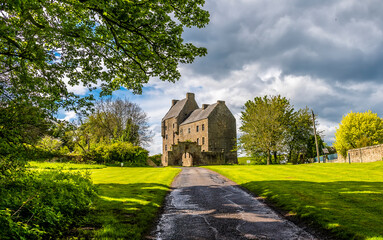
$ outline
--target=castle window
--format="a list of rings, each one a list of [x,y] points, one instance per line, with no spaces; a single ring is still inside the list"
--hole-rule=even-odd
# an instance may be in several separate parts
[[[188,129],[188,133],[190,133],[191,132],[189,127]]]
[[[175,124],[173,122],[173,130],[175,128]]]
[[[165,151],[167,151],[167,145],[165,145]]]
[[[165,138],[166,139],[168,139],[168,135],[166,133]]]
[[[204,131],[204,124],[202,124],[202,131]]]
[[[199,138],[197,138],[197,145],[199,145]]]
[[[180,131],[181,135],[183,133],[183,129],[181,129]]]
[[[196,132],[199,132],[199,126],[196,126]]]
[[[202,145],[206,144],[205,143],[205,139],[206,138],[202,137]]]

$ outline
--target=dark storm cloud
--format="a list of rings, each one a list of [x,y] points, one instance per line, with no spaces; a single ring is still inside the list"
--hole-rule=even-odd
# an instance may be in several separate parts
[[[282,70],[282,75],[307,75],[332,81],[380,81],[383,76],[383,26],[383,1],[308,1],[304,0],[296,1],[241,1],[219,0],[207,0],[205,8],[211,12],[211,23],[204,29],[196,29],[186,30],[184,36],[186,41],[191,41],[208,48],[208,56],[197,60],[193,65],[187,66],[195,70],[196,74],[209,75],[217,79],[227,74],[231,71],[241,69],[243,65],[255,62],[266,68],[273,66]]]

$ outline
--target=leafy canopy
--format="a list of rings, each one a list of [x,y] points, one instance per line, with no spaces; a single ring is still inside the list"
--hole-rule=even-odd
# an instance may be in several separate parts
[[[287,99],[279,95],[269,97],[267,96],[254,98],[254,102],[250,100],[245,103],[245,107],[241,117],[242,123],[240,130],[244,133],[241,138],[244,147],[247,152],[255,152],[259,151],[268,154],[268,165],[270,161],[270,152],[272,151],[276,152],[282,150],[284,137],[284,134],[287,130],[287,124],[290,120],[293,109]]]
[[[255,97],[253,101],[250,100],[246,102],[241,117],[242,125],[240,129],[243,133],[240,139],[241,144],[247,153],[254,157],[261,158],[267,155],[267,164],[271,163],[271,152],[273,152],[275,162],[279,162],[277,153],[287,153],[287,157],[289,161],[295,163],[309,157],[308,143],[313,135],[311,114],[308,108],[298,109],[296,112],[286,97],[276,96]]]
[[[191,63],[198,56],[203,56],[208,52],[202,47],[197,47],[190,43],[184,43],[182,37],[183,27],[204,27],[209,21],[209,13],[201,8],[205,0],[166,1],[162,0],[131,0],[113,0],[109,1],[99,0],[18,0],[0,2],[0,89],[2,101],[13,99],[26,100],[40,106],[55,110],[62,106],[73,107],[78,104],[84,104],[86,99],[79,99],[67,89],[65,82],[72,86],[81,84],[91,89],[98,83],[102,83],[102,95],[108,94],[122,86],[139,94],[144,83],[147,83],[150,77],[158,77],[162,80],[175,81],[181,77],[177,67],[179,63]]]
[[[355,113],[351,111],[350,113],[343,117],[341,123],[339,124],[339,128],[336,129],[334,146],[339,154],[340,153],[345,158],[349,149],[364,147],[378,144],[383,143],[383,119],[379,117],[376,113],[372,113],[369,109],[369,111],[361,113]]]

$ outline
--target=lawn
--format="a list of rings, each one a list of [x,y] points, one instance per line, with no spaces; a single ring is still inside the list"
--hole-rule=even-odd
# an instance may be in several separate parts
[[[106,168],[106,166],[105,165],[87,164],[64,163],[52,162],[44,162],[31,161],[27,162],[29,163],[28,167],[34,169],[48,169],[67,170],[76,170],[95,169],[99,169]]]
[[[77,233],[73,234],[80,238],[113,239],[142,239],[143,235],[150,229],[155,219],[174,178],[181,170],[177,168],[126,167],[108,167],[101,165],[75,164],[67,163],[50,163],[30,162],[30,167],[37,169],[61,169],[67,171],[77,170],[90,172],[93,183],[97,186],[98,192],[98,197],[93,204],[91,212]]]
[[[208,166],[207,168],[222,174],[258,195],[267,199],[279,208],[285,210],[309,223],[331,231],[339,238],[350,239],[383,239],[383,161],[378,162],[357,164],[338,164],[334,163],[318,164],[288,165],[228,166]]]
[[[95,202],[95,206],[91,217],[92,225],[98,229],[92,233],[96,239],[141,239],[143,235],[147,232],[152,225],[174,178],[180,171],[180,169],[172,168],[151,168],[147,167],[141,168],[132,168],[110,167],[103,169],[92,169],[92,178],[99,190],[99,199]]]

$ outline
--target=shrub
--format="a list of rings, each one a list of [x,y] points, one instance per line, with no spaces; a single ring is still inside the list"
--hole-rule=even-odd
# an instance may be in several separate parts
[[[143,148],[138,146],[134,146],[134,145],[128,142],[117,142],[112,144],[101,144],[93,150],[89,152],[88,158],[92,159],[98,163],[111,164],[120,164],[122,161],[125,165],[132,166],[147,166],[148,151]]]
[[[88,212],[93,199],[96,195],[94,186],[91,181],[89,174],[79,173],[81,172],[72,173],[57,171],[37,171],[25,170],[15,171],[4,167],[0,172],[0,239],[40,239],[64,237],[73,229],[79,226],[84,219]],[[0,166],[4,163],[0,162]]]
[[[161,166],[162,164],[161,160],[162,154],[155,154],[157,155],[149,156],[149,160],[153,161],[157,166]]]

